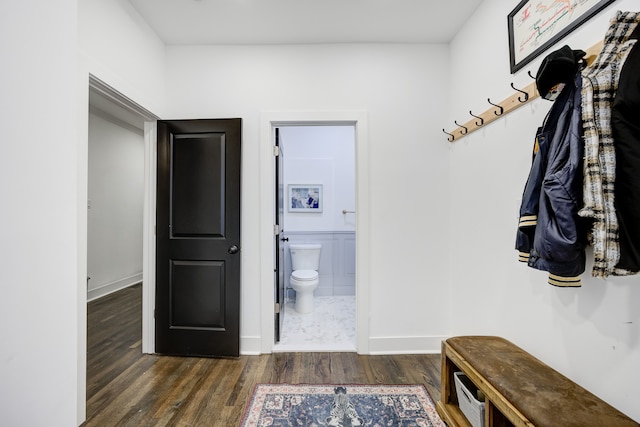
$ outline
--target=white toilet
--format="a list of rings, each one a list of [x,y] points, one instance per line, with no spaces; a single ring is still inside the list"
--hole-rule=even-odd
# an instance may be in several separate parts
[[[318,271],[321,248],[321,244],[289,244],[292,262],[292,272],[290,278],[291,287],[296,291],[295,310],[300,313],[309,313],[313,311],[313,293],[319,282],[319,276]]]

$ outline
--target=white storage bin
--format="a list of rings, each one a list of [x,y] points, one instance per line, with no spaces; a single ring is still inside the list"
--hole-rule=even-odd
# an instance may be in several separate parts
[[[455,372],[454,375],[455,385],[460,409],[473,427],[484,427],[485,414],[485,403],[477,399],[478,389],[464,373],[460,372]]]

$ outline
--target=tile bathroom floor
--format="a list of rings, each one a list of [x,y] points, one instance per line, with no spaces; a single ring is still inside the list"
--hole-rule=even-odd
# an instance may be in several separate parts
[[[355,352],[355,296],[332,296],[328,297],[314,297],[314,311],[305,315],[295,312],[293,300],[285,304],[283,329],[280,341],[273,348],[273,352],[310,351],[332,351]]]

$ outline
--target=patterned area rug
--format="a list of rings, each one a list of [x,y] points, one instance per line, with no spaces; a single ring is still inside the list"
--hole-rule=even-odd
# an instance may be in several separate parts
[[[257,384],[240,427],[292,426],[303,426],[307,427],[324,426],[348,427],[357,426],[384,426],[447,427],[437,414],[433,401],[423,385],[317,385]]]

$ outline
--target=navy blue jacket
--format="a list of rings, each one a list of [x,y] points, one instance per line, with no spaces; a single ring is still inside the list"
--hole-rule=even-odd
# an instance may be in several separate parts
[[[587,233],[586,220],[577,214],[583,203],[583,160],[584,144],[582,140],[581,99],[580,95],[582,80],[578,71],[573,82],[566,85],[552,106],[542,126],[537,132],[532,165],[524,191],[520,212],[520,217],[516,240],[516,248],[519,252],[519,261],[527,263],[530,267],[549,272],[549,283],[556,286],[571,287],[581,286],[580,276],[585,270],[585,248],[587,244]]]

